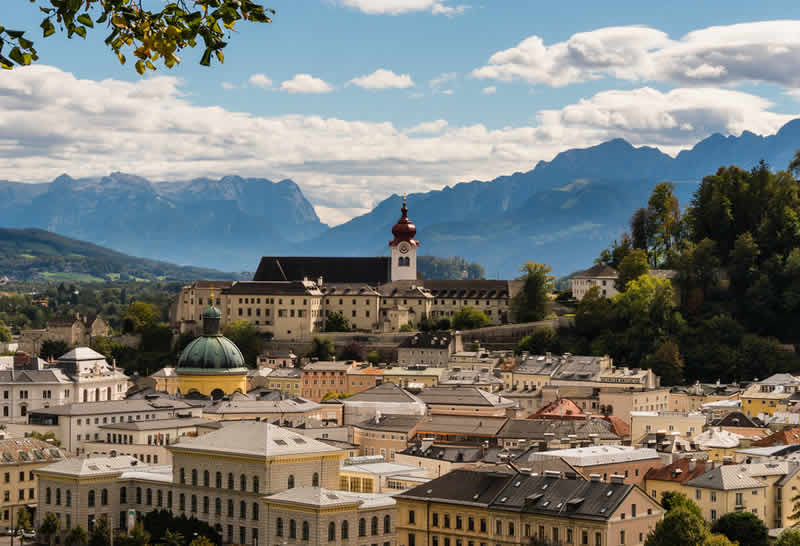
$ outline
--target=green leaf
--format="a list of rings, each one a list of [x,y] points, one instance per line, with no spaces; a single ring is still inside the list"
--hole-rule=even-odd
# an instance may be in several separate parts
[[[33,42],[24,38],[19,38],[18,42],[19,42],[20,46],[25,49],[29,49],[33,46]]]
[[[101,24],[107,21],[108,13],[106,10],[96,21],[96,23]]]
[[[146,68],[145,63],[141,60],[140,60],[136,62],[135,67],[136,71],[141,75],[145,74]]]
[[[6,34],[8,34],[11,38],[16,39],[17,39],[23,36],[24,32],[25,31],[22,31],[6,29]]]
[[[87,37],[86,36],[86,28],[81,26],[75,26],[74,28],[74,32],[83,38]]]
[[[22,53],[18,47],[14,47],[9,54],[10,59],[20,65],[25,65],[25,61],[24,57]]]
[[[201,59],[200,64],[207,67],[210,66],[210,61],[211,59],[212,49],[207,47]]]
[[[94,27],[94,23],[91,18],[87,13],[83,13],[77,17],[77,21],[87,27],[92,28]]]
[[[43,37],[48,37],[55,33],[55,29],[52,23],[49,18],[43,20],[40,26],[43,30]]]

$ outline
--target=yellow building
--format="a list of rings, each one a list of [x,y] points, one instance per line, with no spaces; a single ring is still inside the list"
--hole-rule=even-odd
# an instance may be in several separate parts
[[[272,389],[278,390],[289,395],[300,396],[300,386],[301,370],[294,368],[275,368],[265,379],[265,385]]]
[[[755,384],[746,389],[741,395],[742,411],[749,417],[756,417],[763,413],[771,416],[776,412],[783,412],[787,411],[789,401],[793,393],[787,389],[780,389],[770,390],[767,385]]]
[[[513,474],[459,469],[396,496],[397,503],[397,546],[460,546],[487,544],[502,546],[529,545],[535,537],[555,544],[598,545],[641,545],[663,515],[662,507],[635,485],[624,484],[620,476],[609,482],[586,480],[574,473],[566,476],[560,472],[546,472],[542,475],[521,473]]]
[[[176,370],[178,392],[184,395],[198,393],[218,399],[236,392],[247,393],[247,368],[242,354],[235,344],[220,333],[221,312],[213,305],[213,295],[209,299],[210,304],[203,313],[203,335],[189,343],[181,354]]]

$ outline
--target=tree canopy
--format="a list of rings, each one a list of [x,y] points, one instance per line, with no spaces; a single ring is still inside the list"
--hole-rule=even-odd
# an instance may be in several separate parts
[[[517,279],[524,281],[523,287],[512,301],[512,306],[517,322],[533,322],[545,319],[549,313],[550,295],[554,288],[555,278],[550,274],[552,270],[550,266],[533,262],[526,262],[520,269],[521,276]]]
[[[738,542],[739,544],[751,546],[768,546],[769,542],[768,535],[768,530],[766,526],[760,518],[751,512],[730,512],[720,517],[712,526],[712,532],[724,535],[733,542]]]
[[[470,306],[466,306],[456,312],[452,318],[453,329],[460,330],[474,329],[483,327],[489,324],[489,319],[483,312]]]
[[[325,318],[325,331],[330,332],[347,332],[351,331],[351,327],[349,323],[345,318],[342,313],[336,312],[329,312]]]
[[[154,3],[159,9],[147,9],[143,0],[30,0],[44,14],[40,26],[44,39],[52,36],[59,30],[71,39],[76,35],[83,38],[98,25],[106,28],[105,45],[111,49],[122,64],[126,63],[126,51],[136,58],[134,66],[139,75],[156,68],[157,63],[170,68],[181,62],[179,55],[185,49],[199,46],[205,48],[199,64],[209,67],[214,57],[220,62],[224,62],[223,51],[228,44],[237,23],[243,20],[258,23],[269,23],[275,12],[252,0],[175,0],[164,4]],[[9,21],[0,21],[0,67],[7,69],[27,65],[40,60],[31,33],[25,30],[17,30],[2,26]]]
[[[312,346],[307,356],[310,358],[315,358],[321,361],[328,361],[335,356],[335,347],[333,342],[330,338],[318,337],[314,337],[312,340]]]

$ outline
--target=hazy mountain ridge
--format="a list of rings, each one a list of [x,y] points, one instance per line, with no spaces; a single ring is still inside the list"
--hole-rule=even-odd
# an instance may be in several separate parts
[[[748,169],[764,159],[775,169],[784,169],[800,145],[800,120],[793,120],[773,135],[762,137],[746,131],[741,136],[712,135],[674,158],[653,147],[635,147],[623,139],[614,139],[589,148],[567,150],[525,172],[519,172],[489,181],[471,181],[408,196],[409,215],[417,226],[421,255],[458,256],[485,265],[488,277],[512,278],[527,259],[551,264],[558,275],[586,267],[625,228],[633,210],[645,204],[653,185],[665,180],[674,181],[682,206],[687,204],[698,182],[721,166],[735,164]],[[270,254],[335,256],[384,255],[402,202],[397,194],[382,201],[370,212],[331,229],[321,222],[298,186],[290,180],[274,182],[265,179],[228,176],[218,180],[204,178],[175,182],[154,182],[132,175],[113,173],[106,177],[74,179],[64,175],[49,184],[24,184],[0,181],[0,222],[7,227],[36,227],[118,249],[131,254],[231,271],[251,269],[261,255]]]

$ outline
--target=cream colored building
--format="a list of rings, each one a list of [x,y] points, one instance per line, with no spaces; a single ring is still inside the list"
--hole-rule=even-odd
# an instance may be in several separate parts
[[[0,525],[11,528],[17,524],[17,514],[20,508],[27,509],[37,504],[38,495],[35,471],[54,462],[65,458],[64,452],[48,442],[31,438],[23,439],[0,439],[0,474],[2,474],[2,503],[0,503]]]
[[[363,456],[359,457],[346,459],[340,470],[340,480],[339,489],[345,491],[371,493],[395,493],[399,490],[417,486],[428,481],[427,472],[422,468],[415,466],[386,461],[383,456]]]
[[[703,430],[706,423],[706,416],[699,412],[687,413],[663,411],[634,411],[630,413],[631,441],[634,445],[639,444],[646,435],[652,433],[664,432],[668,434],[677,434],[688,439],[692,439]]]

